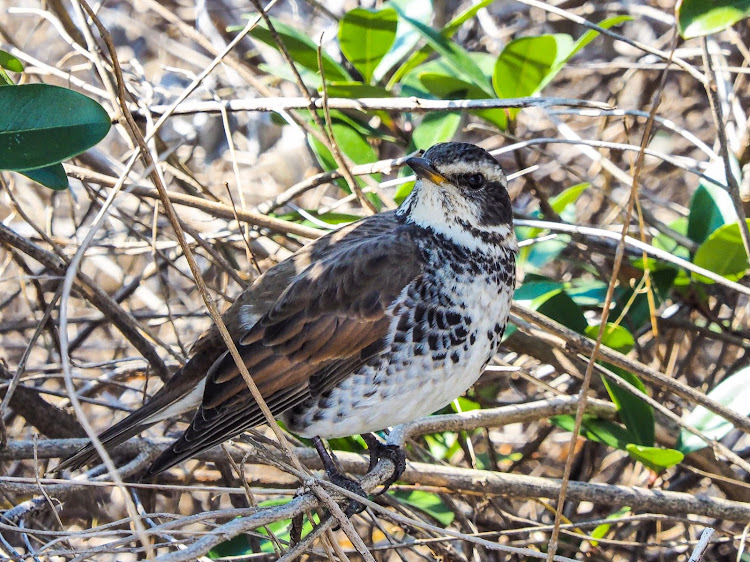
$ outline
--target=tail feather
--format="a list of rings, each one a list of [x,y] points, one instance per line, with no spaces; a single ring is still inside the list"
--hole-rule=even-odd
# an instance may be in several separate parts
[[[183,388],[188,385],[171,384],[172,378],[168,383],[143,406],[102,433],[99,438],[106,449],[110,450],[153,425],[161,421],[172,418],[186,412],[194,409],[199,405],[203,392],[205,381],[201,380],[195,386]],[[66,469],[75,470],[98,459],[98,454],[92,444],[88,443],[73,455],[65,460],[53,470],[58,471]]]
[[[131,415],[102,433],[99,438],[104,447],[109,451],[154,424],[156,421],[149,423],[132,423]],[[53,471],[57,472],[68,469],[75,470],[100,458],[92,443],[88,443],[77,452],[60,463]]]

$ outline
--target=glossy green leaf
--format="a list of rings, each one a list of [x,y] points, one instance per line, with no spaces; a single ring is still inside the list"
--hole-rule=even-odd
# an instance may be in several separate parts
[[[376,68],[382,59],[390,49],[396,38],[398,19],[397,12],[392,8],[387,8],[380,10],[372,10],[364,8],[356,8],[345,13],[339,24],[339,41],[341,50],[344,55],[362,75],[366,83],[370,83]]]
[[[565,62],[574,56],[578,52],[586,46],[600,34],[599,30],[589,29],[575,42],[570,51],[565,57],[563,62]],[[600,27],[607,29],[633,19],[631,16],[625,15],[619,15],[604,20],[596,24]]]
[[[350,158],[357,164],[363,164],[373,162],[377,159],[374,151],[363,137],[349,125],[341,122],[333,122],[331,127],[333,136],[338,144],[340,150]],[[310,137],[320,164],[326,170],[331,170],[337,167],[335,160],[327,148],[322,145],[317,139]]]
[[[69,186],[67,175],[61,163],[57,163],[41,168],[19,172],[30,179],[39,183],[44,186],[57,191],[66,190]]]
[[[276,19],[272,18],[272,24],[283,42],[285,47],[296,64],[300,65],[316,73],[319,72],[317,46],[312,39],[293,28]],[[323,50],[321,56],[325,76],[327,81],[351,81],[352,77],[342,66]],[[263,21],[250,31],[251,36],[276,49],[278,48],[270,32]]]
[[[79,154],[98,143],[110,129],[111,121],[106,111],[95,101],[77,92],[64,88],[43,84],[0,87],[0,169],[21,171],[45,167]]]
[[[713,232],[698,248],[693,259],[694,264],[732,280],[741,279],[748,271],[748,257],[742,241],[738,223],[723,225]],[[693,278],[704,283],[715,283],[711,280],[698,274],[693,274]],[[750,218],[746,222],[750,227]]]
[[[499,98],[512,98],[532,96],[540,91],[544,84],[548,82],[553,69],[566,57],[573,47],[573,39],[567,34],[555,34],[515,39],[506,45],[497,60],[494,71],[492,81],[495,92]],[[510,112],[513,117],[521,110],[515,107]]]
[[[546,265],[557,258],[565,249],[569,244],[571,239],[569,235],[559,234],[552,239],[540,241],[536,242],[530,246],[522,247],[519,257],[519,264],[531,271],[539,271]]]
[[[593,279],[577,279],[572,282],[570,287],[565,290],[578,306],[587,307],[603,306],[605,299],[608,285],[605,282]]]
[[[543,295],[532,300],[531,307],[538,312],[579,333],[584,333],[588,326],[587,322],[580,307],[566,294],[564,290],[557,290]]]
[[[616,304],[609,317],[620,317],[623,313],[624,307],[628,307],[621,324],[626,327],[632,332],[637,332],[646,324],[650,322],[648,296],[645,291],[639,291],[634,295],[634,288],[626,287],[618,287],[615,291]],[[657,307],[669,297],[669,293],[677,278],[678,273],[676,268],[663,266],[662,262],[656,262],[652,259],[651,280],[651,285],[655,302]],[[634,260],[633,265],[638,267],[638,260]]]
[[[687,236],[697,243],[701,243],[715,230],[722,225],[738,221],[738,217],[730,196],[727,190],[709,181],[702,179],[691,200],[687,231]],[[709,177],[716,180],[721,185],[727,185],[725,170],[723,162],[715,161],[708,168],[705,173]],[[739,165],[736,159],[732,158],[732,167],[734,175],[739,179],[740,175]]]
[[[20,73],[24,71],[24,67],[20,60],[15,57],[6,51],[0,50],[0,68],[13,72]]]
[[[620,450],[625,450],[626,446],[632,441],[632,436],[627,429],[610,420],[602,419],[584,414],[580,431],[580,435],[585,438]],[[572,431],[575,425],[575,416],[569,415],[558,415],[550,418],[550,422],[554,425],[567,431]]]
[[[743,416],[750,416],[750,367],[746,367],[737,371],[726,378],[709,392],[707,396]],[[732,423],[701,406],[698,406],[685,417],[686,424],[696,428],[708,437],[716,440],[721,439],[734,427]],[[682,430],[680,434],[676,448],[686,454],[707,447],[703,440],[689,432]]]
[[[549,203],[553,210],[559,214],[563,212],[568,205],[575,203],[584,191],[589,188],[591,184],[587,182],[573,185],[554,197],[550,198]]]
[[[655,437],[655,425],[654,412],[650,405],[627,390],[611,383],[607,377],[602,376],[602,380],[613,402],[616,406],[620,417],[633,436],[632,442],[646,446],[653,446]],[[621,353],[626,354],[633,348],[635,341],[631,333],[625,328],[608,322],[602,340],[602,344]],[[642,392],[646,393],[645,385],[638,377],[628,371],[607,363],[603,363],[604,366],[632,386]],[[593,339],[598,338],[599,326],[589,326],[586,330],[586,335]]]
[[[406,198],[410,194],[414,187],[416,181],[412,181],[400,185],[394,195],[394,201],[400,205]]]
[[[431,95],[439,99],[463,98],[468,99],[487,99],[487,92],[483,89],[458,77],[453,73],[421,72],[418,80]],[[474,110],[470,112],[492,123],[502,130],[507,129],[507,112],[502,109],[489,109],[485,110]]]
[[[689,261],[691,259],[689,250],[683,246],[666,234],[659,232],[653,237],[652,244],[655,248],[663,250],[673,255]],[[688,217],[680,217],[669,223],[669,227],[676,232],[687,236]]]
[[[376,153],[362,135],[349,124],[339,121],[334,121],[331,128],[339,149],[356,164],[364,164],[374,162],[377,158]],[[329,171],[337,168],[337,164],[332,154],[325,146],[309,134],[308,141],[319,163],[324,170]],[[345,180],[341,179],[335,182],[345,191],[349,193],[349,188]],[[374,194],[370,194],[376,206],[380,204]],[[364,182],[359,178],[355,178],[362,186]],[[375,175],[376,180],[380,175]]]
[[[604,334],[602,340],[602,344],[622,354],[627,354],[633,349],[635,342],[633,335],[625,328],[620,325],[613,324],[608,322],[604,330]],[[586,328],[586,335],[593,339],[597,339],[600,328],[597,324]]]
[[[350,82],[327,82],[326,87],[327,93],[329,97],[337,97],[354,99],[357,98],[376,98],[391,97],[391,93],[387,90],[381,87],[364,84],[360,82],[348,81]]]
[[[0,67],[0,87],[9,86],[14,86],[15,84],[13,81],[6,72],[5,70]]]
[[[719,227],[737,220],[737,215],[728,192],[711,184],[701,184],[696,190],[691,200],[688,222],[688,237],[700,244],[715,230]]]
[[[492,80],[495,93],[501,98],[508,98],[532,96],[540,92],[557,74],[572,57],[600,34],[597,30],[589,30],[576,41],[566,34],[545,35],[519,38],[507,44],[497,60]],[[607,29],[631,19],[629,16],[617,16],[601,21],[598,26]],[[515,116],[520,110],[515,108],[511,113],[511,117]]]
[[[458,129],[461,119],[461,112],[432,112],[426,114],[419,125],[415,128],[412,134],[412,140],[416,149],[421,149],[425,150],[434,144],[452,139]]]
[[[652,470],[658,473],[678,464],[684,459],[684,454],[678,450],[644,446],[633,444],[627,444],[626,449],[632,458],[640,462]]]
[[[450,21],[440,33],[444,38],[448,39],[454,35],[461,25],[476,15],[479,10],[492,3],[493,0],[481,0],[469,6],[465,11],[459,14]],[[427,59],[433,51],[432,47],[429,43],[411,55],[395,73],[388,85],[389,88],[393,87],[400,79]],[[396,7],[400,15],[415,19],[426,25],[429,23],[429,18],[425,19],[416,17],[407,12],[400,5]],[[412,3],[428,4],[428,1],[418,0],[414,0]]]
[[[455,517],[453,512],[443,501],[437,494],[426,492],[420,490],[400,491],[388,492],[403,502],[426,513],[445,526],[450,525]]]
[[[453,401],[451,404],[451,407],[455,413],[467,412],[474,410],[481,409],[481,405],[477,402],[468,398],[461,396]]]
[[[388,53],[383,57],[375,71],[373,77],[377,81],[382,80],[388,72],[405,59],[411,53],[421,37],[418,31],[409,25],[398,25],[395,40]],[[432,0],[391,0],[383,5],[395,9],[399,14],[403,14],[426,25],[431,21],[433,13]],[[389,81],[388,90],[393,86]],[[403,67],[399,66],[398,72]]]
[[[444,58],[445,62],[461,77],[469,83],[480,88],[485,92],[487,97],[494,97],[488,81],[482,71],[463,48],[430,27],[416,20],[406,17],[402,18],[421,33],[431,47]]]
[[[590,535],[595,538],[604,538],[611,528],[611,524],[604,523],[594,528]],[[628,506],[624,506],[605,518],[608,519],[619,519],[631,512],[632,508]],[[591,544],[598,547],[599,541],[593,540],[592,539]]]
[[[712,34],[727,28],[750,15],[750,0],[683,0],[677,4],[676,15],[679,32],[685,39]]]
[[[535,279],[531,281],[525,281],[523,285],[517,287],[514,293],[513,300],[525,306],[531,306],[532,301],[544,295],[559,291],[564,288],[564,283],[546,279]]]

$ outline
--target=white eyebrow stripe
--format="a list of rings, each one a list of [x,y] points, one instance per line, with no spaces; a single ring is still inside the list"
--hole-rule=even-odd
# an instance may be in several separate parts
[[[439,172],[445,175],[456,175],[476,173],[482,173],[485,177],[491,181],[506,182],[506,177],[499,164],[495,167],[491,167],[489,164],[474,162],[466,162],[459,161],[446,164],[440,164],[438,168]]]

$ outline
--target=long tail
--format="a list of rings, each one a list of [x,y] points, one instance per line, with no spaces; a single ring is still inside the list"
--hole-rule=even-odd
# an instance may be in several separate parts
[[[204,380],[200,380],[197,385],[184,385],[183,373],[178,371],[159,392],[143,406],[99,435],[99,439],[108,451],[146,429],[159,422],[179,415],[185,412],[195,409],[200,403],[203,392]],[[69,469],[75,470],[98,459],[98,453],[92,444],[88,443],[77,452],[57,466],[54,471]]]

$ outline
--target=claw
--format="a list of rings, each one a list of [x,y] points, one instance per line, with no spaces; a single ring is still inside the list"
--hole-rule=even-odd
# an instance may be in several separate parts
[[[381,459],[389,459],[394,465],[394,470],[392,474],[383,484],[383,488],[373,496],[381,495],[386,492],[391,485],[397,481],[406,468],[406,458],[404,450],[397,445],[384,445],[371,433],[361,434],[368,447],[370,454],[370,459],[368,472],[372,471]]]
[[[358,482],[348,477],[342,473],[327,450],[319,437],[313,437],[312,441],[323,463],[327,475],[330,481],[335,484],[366,499],[369,498],[367,494]],[[365,510],[364,505],[352,499],[350,499],[346,508],[344,511],[348,518]]]

